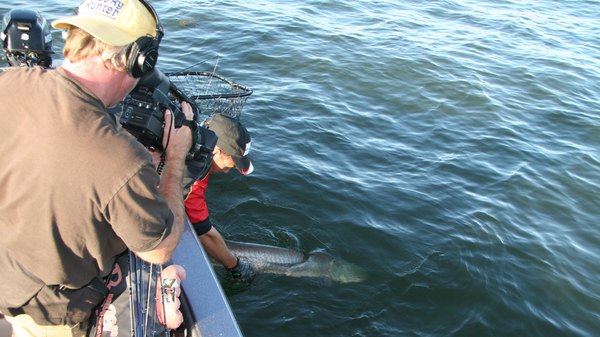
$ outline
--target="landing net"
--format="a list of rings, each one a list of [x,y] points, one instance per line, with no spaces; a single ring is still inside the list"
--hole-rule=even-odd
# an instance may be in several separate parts
[[[235,118],[239,118],[243,107],[247,99],[252,93],[252,89],[239,84],[215,73],[201,72],[181,72],[166,74],[170,81],[193,101],[200,109],[200,113],[209,117],[216,113],[223,113]]]

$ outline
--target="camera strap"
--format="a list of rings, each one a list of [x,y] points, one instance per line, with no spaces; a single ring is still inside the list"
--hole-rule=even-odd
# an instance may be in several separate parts
[[[197,125],[198,126],[196,122],[192,120],[185,119],[182,123],[183,126],[185,126],[189,127],[192,131],[193,132],[197,129]]]
[[[156,170],[159,176],[161,176],[165,166],[166,162],[165,155],[163,154],[161,154],[161,159],[158,165]]]
[[[197,140],[197,135],[196,130],[198,127],[198,123],[192,120],[184,119],[182,123],[182,126],[186,126],[190,128],[192,135],[192,144],[196,144],[198,139]]]

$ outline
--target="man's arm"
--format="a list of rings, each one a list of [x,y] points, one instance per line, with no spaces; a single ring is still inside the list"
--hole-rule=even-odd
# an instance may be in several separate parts
[[[169,125],[170,128],[165,127],[163,138],[163,144],[166,145],[166,154],[165,167],[161,177],[159,189],[160,189],[174,216],[173,226],[170,233],[155,249],[145,252],[135,252],[141,259],[154,264],[163,264],[169,261],[180,240],[184,227],[185,212],[182,199],[183,191],[183,178],[185,166],[185,157],[191,147],[192,138],[191,131],[188,127],[183,127],[175,129],[171,122],[172,116],[171,111],[165,112],[165,125]],[[192,110],[190,105],[184,102],[182,102],[182,110],[188,119],[192,119]]]
[[[200,236],[199,237],[203,247],[208,254],[220,262],[225,268],[229,269],[234,268],[237,264],[237,257],[231,253],[227,247],[221,234],[212,226],[211,229],[206,233]]]

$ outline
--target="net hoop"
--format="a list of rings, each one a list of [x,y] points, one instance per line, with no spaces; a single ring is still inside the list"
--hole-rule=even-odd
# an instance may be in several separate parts
[[[200,109],[201,113],[209,117],[216,113],[222,113],[238,119],[247,98],[254,93],[252,89],[235,82],[215,73],[191,71],[193,72],[178,72],[166,74],[170,81],[195,103]]]

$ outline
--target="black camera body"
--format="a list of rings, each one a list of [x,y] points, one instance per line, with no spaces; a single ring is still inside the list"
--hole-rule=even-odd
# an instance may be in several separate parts
[[[165,125],[164,116],[164,110],[168,108],[173,113],[175,126],[176,128],[181,126],[185,116],[173,101],[169,97],[170,82],[166,76],[156,69],[155,71],[141,78],[138,84],[125,99],[123,103],[123,110],[120,119],[122,126],[135,136],[143,145],[152,150],[163,150],[162,142]]]
[[[200,112],[195,103],[188,98],[182,91],[175,87],[161,71],[155,68],[152,72],[143,76],[137,85],[123,101],[123,108],[120,120],[121,125],[138,139],[143,145],[152,150],[159,151],[164,150],[162,143],[165,128],[164,111],[168,108],[173,114],[175,128],[179,128],[185,123],[192,129],[193,141],[191,148],[186,157],[186,163],[191,167],[195,167],[193,175],[204,175],[208,170],[212,161],[212,152],[217,142],[217,137],[214,132],[200,125],[199,118]],[[177,104],[177,100],[189,102],[192,107],[194,115],[193,121],[187,121],[184,114]]]

